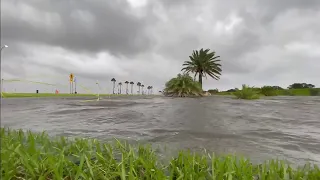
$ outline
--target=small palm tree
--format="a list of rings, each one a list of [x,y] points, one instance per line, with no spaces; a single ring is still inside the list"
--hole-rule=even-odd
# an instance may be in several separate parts
[[[115,89],[115,84],[116,80],[117,79],[113,78],[111,80],[113,83],[113,94],[115,94],[115,91],[114,93]]]
[[[194,73],[194,79],[198,74],[199,78],[199,82],[202,88],[202,77],[206,77],[207,74],[211,77],[217,80],[220,79],[219,75],[221,75],[221,64],[219,64],[220,59],[217,59],[221,56],[217,56],[216,57],[215,52],[209,52],[210,50],[211,49],[207,49],[203,50],[203,48],[199,50],[201,51],[193,51],[192,56],[189,56],[190,60],[191,61],[185,61],[183,65],[184,66],[186,66],[180,70],[185,72],[186,73],[190,73],[188,72]]]
[[[168,81],[165,85],[166,86],[163,93],[167,96],[176,96],[180,97],[195,96],[202,96],[203,94],[202,87],[201,89],[200,83],[197,82],[193,80],[194,79],[187,74],[180,75],[182,74],[178,74],[178,76]]]
[[[140,92],[141,82],[138,82],[137,85],[139,87],[138,94],[140,94]]]
[[[142,84],[141,86],[142,90],[142,94],[144,94],[143,87],[144,89],[144,85]]]
[[[150,86],[147,86],[147,94],[151,93],[150,92]]]
[[[128,94],[128,86],[129,82],[127,81],[125,81],[126,87],[126,94]]]
[[[119,94],[121,94],[122,84],[121,82],[118,83],[119,87]]]
[[[130,82],[131,86],[131,94],[133,94],[133,88],[134,82],[132,81]]]

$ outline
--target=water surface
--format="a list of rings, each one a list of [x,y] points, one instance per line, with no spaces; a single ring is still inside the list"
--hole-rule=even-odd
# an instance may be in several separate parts
[[[219,153],[235,153],[249,157],[255,162],[259,162],[272,158],[286,159],[292,163],[302,164],[307,161],[320,165],[320,97],[274,97],[251,101],[233,99],[229,97],[217,96],[202,98],[183,98],[145,97],[132,96],[130,97],[117,97],[103,99],[99,101],[83,101],[83,99],[69,98],[54,99],[46,98],[3,99],[1,119],[1,126],[5,127],[28,129],[35,131],[41,131],[45,130],[51,135],[61,135],[73,137],[90,137],[102,139],[107,139],[115,137],[151,143],[155,145],[166,145],[168,149],[173,150],[185,149],[198,150],[205,149]]]

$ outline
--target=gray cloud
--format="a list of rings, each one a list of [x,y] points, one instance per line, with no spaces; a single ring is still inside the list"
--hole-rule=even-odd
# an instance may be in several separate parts
[[[199,0],[174,0],[146,1],[145,6],[141,0],[140,5],[136,7],[125,0],[110,1],[96,0],[67,1],[61,0],[49,1],[29,0],[2,0],[2,44],[9,44],[9,48],[5,49],[3,55],[4,59],[2,69],[6,78],[34,78],[39,80],[57,83],[68,83],[60,77],[67,77],[70,72],[75,73],[84,85],[92,87],[93,91],[97,91],[95,80],[102,82],[104,88],[110,90],[110,79],[114,77],[119,81],[140,81],[156,88],[161,89],[169,78],[179,73],[182,64],[195,49],[208,48],[216,52],[221,57],[223,71],[221,79],[217,81],[210,79],[204,81],[204,89],[213,88],[225,89],[238,87],[245,83],[258,86],[267,84],[285,87],[295,82],[307,82],[320,86],[318,64],[320,48],[320,22],[320,1],[316,0],[303,1],[297,0],[271,1],[246,0],[242,1],[234,0],[221,1]],[[47,78],[44,74],[52,76],[57,78]],[[33,92],[35,87],[30,86]]]
[[[103,51],[107,51],[112,54],[119,55],[132,55],[140,52],[147,51],[150,46],[150,41],[144,28],[147,26],[145,18],[139,18],[132,15],[129,11],[128,4],[124,1],[104,1],[100,0],[90,1],[86,0],[78,1],[50,1],[46,3],[37,1],[28,1],[18,0],[14,2],[7,0],[3,0],[3,11],[2,28],[4,36],[2,41],[20,41],[38,43],[44,43],[63,47],[73,51],[96,52]]]

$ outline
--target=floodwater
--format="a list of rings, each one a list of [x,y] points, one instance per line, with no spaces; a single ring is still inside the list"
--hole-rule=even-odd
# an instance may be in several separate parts
[[[50,135],[62,135],[72,137],[90,137],[102,139],[118,138],[149,143],[174,151],[182,149],[189,149],[196,151],[205,149],[210,152],[223,153],[234,153],[248,157],[256,163],[273,158],[285,159],[292,163],[301,164],[308,162],[320,165],[320,97],[273,97],[253,101],[237,100],[223,96],[217,96],[201,98],[182,98],[148,97],[130,96],[132,97],[114,97],[110,99],[106,98],[99,101],[83,101],[83,99],[70,98],[60,99],[39,98],[25,99],[3,99],[1,119],[1,126],[6,127],[36,131],[46,130]]]

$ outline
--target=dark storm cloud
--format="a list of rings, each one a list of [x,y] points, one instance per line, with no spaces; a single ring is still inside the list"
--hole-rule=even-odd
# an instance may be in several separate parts
[[[42,27],[32,25],[33,19],[27,20],[34,17],[24,17],[26,20],[22,20],[23,18],[16,16],[7,16],[4,14],[2,20],[2,26],[3,42],[20,41],[38,43],[44,43],[63,47],[75,51],[97,52],[102,51],[106,51],[116,55],[133,55],[143,51],[147,51],[150,46],[150,42],[147,33],[145,29],[147,25],[144,18],[139,18],[129,13],[129,7],[125,0],[119,1],[86,0],[74,1],[32,1],[16,0],[14,3],[10,0],[1,1],[5,4],[13,3],[17,10],[26,9],[25,5],[30,5],[36,11],[52,13],[52,19],[54,20],[50,26],[45,27],[46,22],[43,22]],[[48,14],[44,14],[45,17],[35,17],[43,20],[48,20],[50,16]]]

